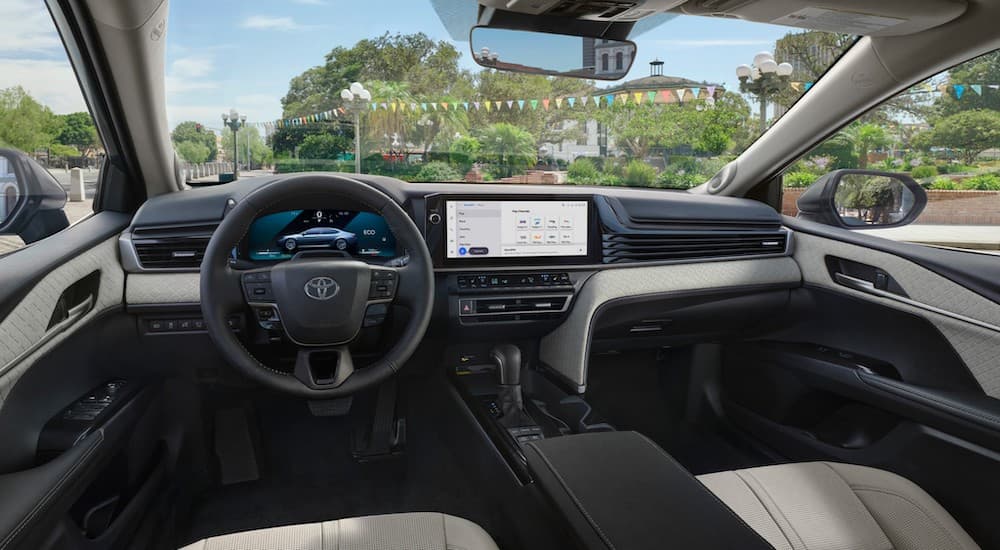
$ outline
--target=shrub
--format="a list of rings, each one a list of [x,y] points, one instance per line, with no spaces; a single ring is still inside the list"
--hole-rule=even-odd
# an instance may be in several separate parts
[[[353,161],[342,161],[319,159],[303,159],[281,158],[274,161],[276,173],[310,172],[315,171],[350,172],[354,172],[354,165]]]
[[[805,171],[800,171],[796,172],[791,172],[783,175],[783,187],[798,188],[807,187],[816,181],[820,176],[814,173]]]
[[[960,184],[960,188],[966,190],[996,191],[1000,191],[1000,176],[992,174],[983,174],[963,180]]]
[[[949,178],[943,177],[938,177],[930,184],[930,189],[935,190],[954,190],[959,188],[954,181]]]
[[[938,171],[936,167],[932,165],[920,165],[914,167],[911,172],[911,176],[915,179],[921,179],[933,177],[938,175]]]
[[[625,171],[624,180],[627,185],[632,186],[650,187],[656,180],[657,175],[655,168],[640,160],[633,160],[628,163]]]
[[[973,171],[975,167],[962,164],[947,163],[936,166],[940,174],[956,174],[965,173]]]
[[[415,181],[424,182],[450,182],[461,181],[463,177],[455,168],[445,162],[435,161],[425,164],[415,176]]]
[[[600,173],[592,160],[588,158],[578,158],[571,163],[568,168],[568,177],[571,182],[576,183],[590,183],[596,181],[599,177]]]
[[[666,188],[679,189],[688,189],[704,183],[707,179],[695,173],[691,173],[683,170],[672,169],[669,165],[667,169],[660,173],[657,179],[658,186]]]

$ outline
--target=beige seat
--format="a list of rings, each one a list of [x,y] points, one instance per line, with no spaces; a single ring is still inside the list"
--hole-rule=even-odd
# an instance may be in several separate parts
[[[777,550],[970,550],[980,548],[945,509],[923,490],[907,479],[885,471],[861,466],[824,462],[812,462],[771,466],[701,475],[697,478],[723,501]]]
[[[317,523],[285,526],[237,533],[208,538],[186,546],[183,550],[468,550],[497,550],[496,544],[482,528],[468,520],[440,513],[421,512],[360,517]]]

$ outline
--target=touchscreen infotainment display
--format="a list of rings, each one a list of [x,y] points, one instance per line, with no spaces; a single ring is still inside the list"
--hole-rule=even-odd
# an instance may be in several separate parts
[[[586,200],[514,201],[494,200],[447,200],[446,208],[447,258],[561,257],[584,256],[588,255],[588,218],[589,204]]]
[[[396,253],[396,241],[383,217],[372,212],[339,210],[317,210],[293,210],[264,215],[254,221],[248,233],[247,244],[250,260],[285,260],[302,250],[331,250],[340,251],[356,257],[394,257]]]

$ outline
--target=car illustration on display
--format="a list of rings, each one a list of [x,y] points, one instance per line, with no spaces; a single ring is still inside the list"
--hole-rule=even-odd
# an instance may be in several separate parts
[[[291,251],[301,248],[330,247],[344,251],[357,244],[357,238],[355,234],[340,229],[328,227],[314,227],[299,233],[281,236],[277,241],[278,246],[286,250]]]

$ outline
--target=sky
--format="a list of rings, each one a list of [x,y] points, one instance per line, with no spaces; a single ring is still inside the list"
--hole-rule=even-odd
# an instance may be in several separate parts
[[[337,46],[350,46],[360,40],[387,33],[426,33],[433,39],[453,42],[462,54],[461,66],[470,69],[478,69],[469,53],[465,17],[473,12],[447,13],[445,18],[457,32],[450,33],[429,0],[368,0],[361,2],[334,0],[171,0],[167,32],[166,77],[168,119],[172,127],[183,120],[195,120],[211,128],[221,127],[220,113],[235,108],[253,121],[270,121],[281,117],[281,102],[291,78],[324,61],[324,55]],[[657,58],[665,61],[664,74],[735,87],[737,82],[734,72],[737,64],[750,63],[755,52],[773,49],[774,41],[793,29],[773,25],[681,15],[632,38],[639,44],[636,62],[627,79],[649,75],[649,62]],[[59,114],[86,109],[52,22],[41,0],[0,0],[0,89],[19,84]],[[432,0],[437,7],[454,0]],[[475,0],[464,0],[473,10]]]

